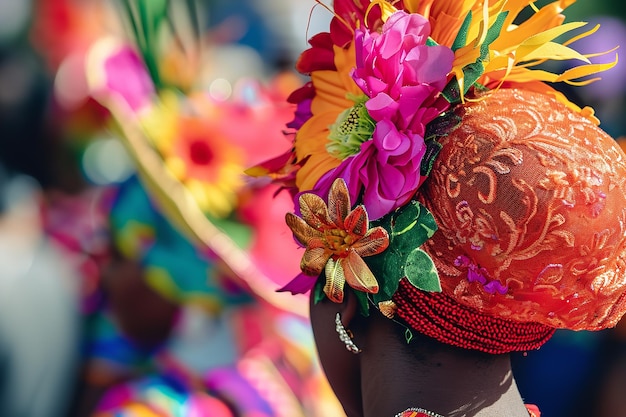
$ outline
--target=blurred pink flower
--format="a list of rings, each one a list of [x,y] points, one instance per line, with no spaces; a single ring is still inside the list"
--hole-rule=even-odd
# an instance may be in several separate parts
[[[118,95],[130,106],[131,110],[136,111],[143,107],[151,104],[156,92],[155,87],[143,62],[136,52],[130,46],[119,45],[103,63],[106,76],[105,85],[109,92]]]

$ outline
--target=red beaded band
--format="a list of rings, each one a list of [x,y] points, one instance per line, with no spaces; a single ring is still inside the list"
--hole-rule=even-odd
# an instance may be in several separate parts
[[[485,315],[469,307],[461,305],[443,293],[432,293],[419,290],[404,279],[400,283],[399,288],[392,298],[398,308],[396,314],[412,328],[425,335],[444,343],[463,348],[481,351],[492,354],[499,354],[517,351],[527,351],[537,349],[547,341],[554,333],[555,329],[538,323],[518,322],[501,318]]]

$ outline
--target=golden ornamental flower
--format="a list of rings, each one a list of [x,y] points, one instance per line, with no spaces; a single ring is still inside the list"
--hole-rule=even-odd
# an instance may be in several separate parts
[[[340,178],[335,180],[329,193],[328,207],[322,198],[312,193],[303,193],[299,199],[301,218],[292,213],[287,213],[286,220],[295,237],[306,249],[301,262],[301,269],[306,275],[317,276],[325,269],[326,282],[323,290],[330,300],[339,303],[343,301],[343,288],[345,283],[356,290],[371,293],[377,293],[379,289],[377,280],[362,258],[378,254],[385,250],[389,244],[389,237],[387,231],[379,226],[370,229],[367,211],[361,204],[351,211],[350,197],[345,181]]]

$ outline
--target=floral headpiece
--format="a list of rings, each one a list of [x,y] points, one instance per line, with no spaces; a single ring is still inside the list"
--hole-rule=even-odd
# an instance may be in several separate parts
[[[484,99],[492,92],[506,88],[517,88],[545,94],[596,126],[598,122],[590,108],[580,108],[543,82],[563,82],[573,85],[582,85],[595,81],[587,76],[612,68],[618,60],[608,64],[591,64],[589,58],[596,55],[582,55],[567,45],[596,31],[597,27],[561,43],[555,40],[585,25],[581,22],[563,23],[562,9],[573,2],[555,1],[538,10],[530,0],[466,1],[404,0],[335,0],[330,32],[317,34],[310,39],[311,48],[301,54],[296,68],[312,80],[291,95],[290,101],[297,105],[296,117],[289,126],[295,131],[292,150],[248,171],[253,175],[268,175],[298,193],[296,214],[288,214],[286,219],[297,241],[306,248],[301,263],[302,273],[282,289],[297,294],[314,288],[320,274],[325,277],[315,289],[315,301],[325,296],[335,302],[342,302],[345,282],[354,290],[365,315],[371,303],[390,316],[394,313],[392,298],[404,277],[415,288],[429,292],[441,292],[440,276],[432,257],[420,247],[437,231],[437,221],[425,206],[414,198],[431,171],[442,146],[439,140],[460,124],[460,118],[453,110]],[[562,73],[553,73],[539,66],[547,60],[579,60],[581,64]],[[503,284],[494,279],[483,287],[492,293],[507,291]],[[520,11],[532,8],[532,15],[522,23],[517,23]]]

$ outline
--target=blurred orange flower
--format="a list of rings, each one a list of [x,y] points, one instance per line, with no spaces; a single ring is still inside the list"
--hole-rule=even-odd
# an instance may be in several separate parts
[[[171,92],[163,92],[158,103],[142,116],[142,120],[144,128],[163,158],[165,164],[172,174],[187,187],[194,197],[202,210],[216,217],[226,217],[237,205],[238,193],[244,185],[243,176],[245,157],[244,150],[232,144],[230,138],[220,132],[218,121],[212,119],[188,102],[181,102],[181,98]]]

